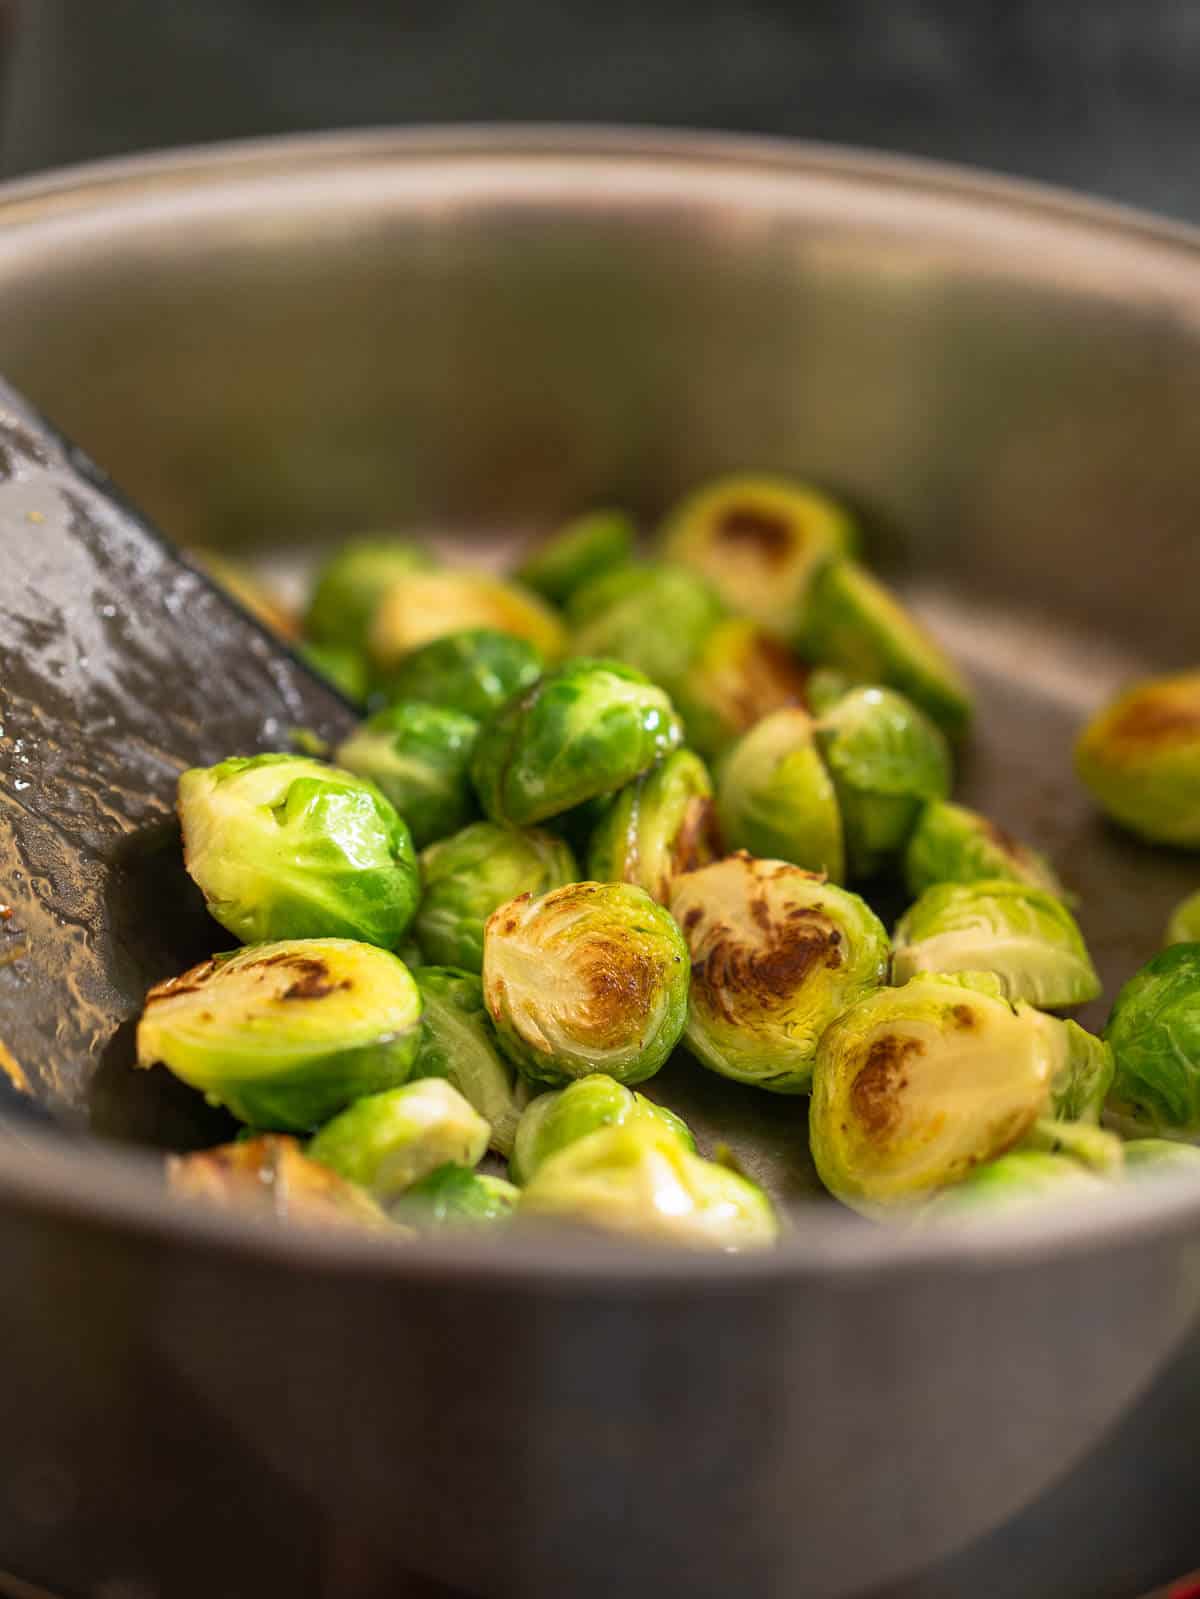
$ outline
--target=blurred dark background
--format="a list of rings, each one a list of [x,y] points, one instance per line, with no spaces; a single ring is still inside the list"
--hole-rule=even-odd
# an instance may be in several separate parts
[[[1196,0],[708,0],[351,0],[0,0],[0,14],[14,17],[0,158],[8,173],[161,145],[306,129],[420,122],[511,120],[628,122],[742,130],[846,142],[966,162],[1064,184],[1200,221],[1200,184],[1194,152],[1200,109],[1200,3]]]

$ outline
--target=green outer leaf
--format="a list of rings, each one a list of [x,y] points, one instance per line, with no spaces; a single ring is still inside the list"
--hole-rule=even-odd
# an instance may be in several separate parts
[[[833,782],[817,748],[813,722],[805,710],[784,708],[765,717],[733,746],[718,770],[717,808],[722,833],[728,846],[764,858],[788,861],[840,883],[845,875],[842,822]]]
[[[906,848],[904,867],[906,882],[914,899],[937,882],[969,882],[991,879],[1006,878],[1040,888],[1065,902],[1066,894],[1051,866],[1040,854],[1008,835],[979,813],[949,801],[936,799],[925,805]]]
[[[491,1126],[490,1147],[506,1157],[511,1153],[516,1129],[531,1095],[527,1084],[501,1055],[483,999],[481,979],[475,974],[447,967],[422,966],[414,973],[424,1006],[421,1042],[410,1078],[444,1077]]]
[[[606,805],[592,832],[588,850],[588,876],[595,881],[629,881],[642,888],[660,903],[666,903],[673,877],[711,861],[721,852],[712,797],[714,791],[705,765],[693,751],[682,749],[670,753],[656,766],[626,786]]]
[[[479,723],[463,713],[433,705],[411,703],[388,706],[375,713],[338,747],[336,758],[341,767],[374,782],[407,823],[415,844],[419,849],[464,827],[477,813],[474,791],[469,779],[468,767],[479,732]]]
[[[489,628],[472,628],[446,634],[407,653],[391,670],[381,687],[392,702],[415,701],[458,711],[483,722],[511,697],[537,682],[545,667],[536,647],[526,639]]]
[[[1181,943],[1161,951],[1124,985],[1117,997],[1104,1036],[1114,1051],[1116,1066],[1110,1103],[1124,1118],[1150,1131],[1200,1139],[1200,943]]]
[[[355,650],[364,650],[370,621],[381,594],[399,577],[434,566],[432,558],[417,542],[391,537],[363,537],[345,542],[323,565],[317,575],[304,623],[306,636],[316,644],[347,646]]]
[[[562,606],[583,585],[631,559],[637,536],[636,525],[626,512],[613,509],[597,509],[574,518],[531,553],[517,569],[516,575],[519,580],[551,602]]]

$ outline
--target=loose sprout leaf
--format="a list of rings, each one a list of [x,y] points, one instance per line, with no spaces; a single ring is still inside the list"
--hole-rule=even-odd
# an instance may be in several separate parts
[[[375,713],[338,747],[335,758],[341,767],[373,782],[407,823],[415,846],[421,848],[462,828],[477,815],[476,797],[469,776],[469,764],[479,732],[479,723],[461,712],[427,704],[409,703],[388,706]]]
[[[518,1126],[510,1163],[510,1177],[519,1185],[527,1184],[546,1160],[571,1143],[603,1127],[647,1122],[656,1130],[677,1138],[683,1147],[695,1151],[695,1142],[683,1119],[601,1072],[576,1080],[563,1089],[538,1095],[527,1107]]]
[[[1009,878],[1044,890],[1065,902],[1066,894],[1050,864],[1040,855],[977,812],[944,799],[934,799],[924,806],[907,846],[904,859],[905,881],[914,899],[938,882],[973,882],[990,879]]]
[[[552,603],[562,606],[586,583],[631,559],[638,534],[634,522],[625,512],[613,509],[596,509],[574,518],[529,554],[517,569],[516,576],[524,584]]]
[[[642,888],[659,903],[666,903],[675,877],[708,863],[723,852],[710,777],[701,759],[689,750],[676,750],[648,772],[623,787],[605,807],[591,834],[588,850],[588,876],[597,881],[629,881]]]
[[[1075,760],[1079,777],[1108,815],[1148,840],[1193,849],[1200,848],[1200,669],[1173,676],[1146,680],[1132,686],[1088,723],[1076,743]]]
[[[310,1157],[360,1185],[385,1205],[447,1162],[472,1168],[487,1150],[490,1128],[459,1092],[443,1079],[429,1078],[360,1099],[329,1121],[309,1143]]]
[[[481,979],[473,973],[445,967],[423,966],[414,974],[423,1003],[422,1036],[411,1078],[439,1077],[447,1080],[490,1125],[490,1147],[505,1157],[512,1151],[514,1135],[530,1097],[529,1087],[500,1052],[484,1002]]]
[[[834,784],[817,747],[814,725],[806,710],[785,708],[767,716],[733,746],[719,769],[717,804],[721,832],[729,847],[762,857],[787,861],[840,883],[845,873],[842,820]]]
[[[417,572],[400,577],[384,591],[373,614],[367,645],[374,669],[386,679],[408,653],[443,636],[469,629],[490,629],[526,640],[546,662],[558,659],[566,650],[565,628],[553,610],[534,593],[484,573],[458,570]]]
[[[1200,943],[1180,943],[1163,950],[1127,982],[1118,995],[1104,1035],[1113,1050],[1116,1065],[1109,1105],[1129,1123],[1147,1132],[1200,1139]]]

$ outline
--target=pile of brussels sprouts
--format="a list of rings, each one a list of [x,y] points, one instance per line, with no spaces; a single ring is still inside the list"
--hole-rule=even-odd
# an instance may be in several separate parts
[[[1057,1014],[1097,998],[1101,985],[1063,888],[1045,859],[951,797],[955,749],[970,723],[971,694],[952,662],[857,558],[854,521],[826,495],[788,480],[734,477],[707,486],[672,512],[647,558],[624,514],[595,511],[562,529],[509,579],[444,566],[412,542],[387,537],[349,543],[319,573],[302,627],[308,658],[371,713],[326,761],[308,753],[237,756],[179,779],[185,862],[216,921],[242,944],[151,990],[138,1031],[139,1065],[161,1064],[245,1124],[234,1143],[170,1161],[174,1185],[211,1201],[405,1235],[446,1227],[492,1227],[541,1218],[703,1248],[746,1249],[772,1244],[780,1227],[770,1199],[720,1150],[703,1155],[680,1117],[639,1091],[679,1048],[700,1068],[781,1097],[780,1118],[807,1116],[814,1166],[830,1194],[861,1213],[920,1222],[1106,1190],[1124,1177],[1200,1165],[1200,894],[1179,907],[1166,946],[1120,993],[1103,1039]],[[1152,839],[1200,847],[1200,673],[1137,687],[1084,731],[1079,772],[1112,815]],[[910,903],[890,934],[866,897],[892,884]]]

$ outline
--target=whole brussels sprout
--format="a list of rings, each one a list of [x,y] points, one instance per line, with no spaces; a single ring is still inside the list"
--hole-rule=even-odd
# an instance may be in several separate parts
[[[899,989],[879,989],[842,1013],[823,1034],[817,1046],[809,1118],[810,1144],[817,1171],[826,1187],[843,1202],[868,1214],[911,1204],[938,1189],[960,1181],[975,1167],[1015,1148],[1042,1118],[1054,1115],[1053,1084],[1062,1060],[1038,1012],[938,976],[921,976]]]
[[[792,651],[757,623],[739,616],[717,622],[703,637],[680,680],[671,686],[673,700],[684,722],[688,741],[700,754],[712,760],[726,751],[739,737],[772,711],[805,704],[808,672]]]
[[[481,979],[475,974],[446,967],[421,966],[415,975],[424,1010],[420,1045],[410,1079],[445,1078],[491,1126],[490,1147],[506,1157],[511,1153],[516,1129],[531,1095],[528,1086],[500,1054],[484,1002]]]
[[[814,725],[806,710],[784,708],[765,717],[733,746],[718,771],[717,811],[722,834],[729,847],[763,857],[788,861],[840,883],[845,873],[842,821],[834,785],[817,747]]]
[[[485,1000],[503,1050],[526,1077],[557,1086],[600,1071],[628,1085],[650,1078],[667,1059],[682,1033],[687,1007],[689,964],[686,943],[670,915],[633,884],[583,882],[556,889],[536,898],[526,894],[493,912],[485,931],[483,982]]]
[[[601,1072],[576,1080],[564,1089],[538,1095],[525,1109],[517,1129],[510,1162],[510,1175],[516,1184],[526,1185],[541,1165],[561,1149],[605,1126],[619,1126],[648,1119],[655,1128],[668,1132],[694,1153],[696,1142],[680,1117]]]
[[[175,1192],[220,1208],[269,1215],[280,1221],[376,1229],[388,1228],[388,1218],[365,1191],[307,1157],[293,1136],[259,1134],[254,1137],[183,1156],[170,1156],[167,1160],[168,1185]]]
[[[608,804],[592,832],[588,854],[588,876],[595,881],[625,881],[635,883],[661,904],[667,901],[674,877],[708,863],[722,852],[709,775],[701,759],[689,750],[676,750],[648,772],[626,785]]]
[[[434,1077],[359,1099],[331,1120],[309,1141],[308,1156],[356,1183],[385,1205],[448,1162],[473,1168],[487,1151],[489,1125],[447,1081]]]
[[[807,485],[784,478],[741,475],[720,478],[692,494],[669,514],[663,530],[664,551],[669,559],[691,566],[711,583],[727,605],[787,639],[796,635],[812,582],[820,566],[832,556],[851,554],[859,542],[856,527],[847,512],[830,498]]]
[[[517,569],[517,579],[550,602],[562,606],[582,585],[632,559],[637,533],[633,520],[622,510],[600,509],[585,513],[573,519],[531,553]]]
[[[812,661],[838,669],[859,683],[887,685],[917,704],[948,736],[957,737],[965,732],[973,710],[970,690],[958,670],[930,636],[874,577],[852,560],[831,561],[815,578],[798,644],[802,654]]]
[[[588,580],[573,591],[565,603],[566,620],[571,628],[578,629],[596,617],[618,605],[628,597],[654,584],[662,570],[662,563],[634,559],[622,562]]]
[[[1077,774],[1104,810],[1114,819],[1148,840],[1193,849],[1200,848],[1200,669],[1185,673],[1143,681],[1132,686],[1086,725],[1075,747]]]
[[[420,857],[424,892],[414,923],[415,936],[428,963],[454,967],[478,974],[482,969],[485,922],[495,909],[523,893],[537,894],[576,881],[580,875],[570,847],[553,833],[535,829],[521,831],[491,822],[477,822],[427,848]]]
[[[692,1154],[670,1132],[639,1122],[601,1129],[571,1143],[543,1163],[521,1193],[518,1215],[541,1217],[688,1247],[731,1251],[767,1247],[777,1239],[778,1225],[768,1197],[752,1182],[724,1166]]]
[[[1023,1211],[1043,1204],[1102,1195],[1108,1186],[1103,1179],[1068,1155],[1022,1150],[1006,1154],[973,1169],[960,1182],[935,1194],[918,1214],[921,1223],[973,1218],[986,1215]]]
[[[1128,1124],[1152,1133],[1200,1140],[1200,943],[1179,943],[1161,951],[1124,985],[1117,997],[1104,1036],[1113,1049],[1116,1065],[1109,1106]]]
[[[1124,1146],[1126,1173],[1133,1179],[1168,1177],[1189,1173],[1200,1181],[1200,1147],[1170,1139],[1144,1138],[1127,1141]]]
[[[137,1064],[145,1068],[161,1062],[177,1077],[252,1126],[302,1131],[315,1127],[356,1098],[406,1082],[411,1071],[420,1040],[421,998],[411,974],[395,956],[370,944],[334,939],[309,939],[259,945],[214,958],[150,989],[137,1031]]]
[[[951,789],[952,771],[949,750],[939,729],[912,702],[890,689],[860,686],[844,694],[817,723],[817,736],[838,797],[851,876],[863,877],[875,872],[904,847],[926,801],[944,799]]]
[[[419,1231],[431,1231],[449,1228],[490,1226],[511,1219],[519,1198],[519,1189],[500,1177],[473,1171],[455,1163],[447,1163],[412,1185],[393,1203],[391,1213]]]
[[[408,653],[442,636],[470,629],[489,629],[524,638],[549,662],[563,655],[567,635],[559,618],[539,597],[516,584],[482,573],[457,570],[412,573],[397,580],[384,591],[374,612],[368,636],[368,650],[376,670],[386,677]]]
[[[885,928],[862,899],[786,862],[754,859],[742,853],[676,879],[669,904],[688,941],[692,958],[692,980],[685,1042],[694,1057],[715,1072],[777,1093],[803,1093],[809,1088],[818,1040],[832,1020],[886,979],[889,946]]]
[[[341,767],[374,783],[404,819],[418,849],[461,829],[476,815],[475,793],[469,778],[468,766],[479,732],[479,722],[457,711],[426,704],[411,703],[388,706],[372,715],[338,747],[335,758]]]
[[[305,636],[316,644],[345,646],[358,651],[365,648],[372,616],[381,597],[394,581],[417,571],[432,569],[433,561],[427,550],[414,541],[391,537],[363,537],[346,542],[326,561],[317,574],[304,623]]]
[[[1061,900],[1066,898],[1063,888],[1049,863],[1035,851],[1015,839],[980,814],[961,805],[944,800],[931,800],[923,809],[908,843],[904,860],[905,880],[914,899],[938,882],[970,882],[1008,878],[1043,890]]]
[[[495,821],[522,827],[564,812],[594,796],[615,791],[645,771],[682,742],[682,728],[668,696],[640,672],[619,662],[585,659],[570,660],[502,708],[482,730],[472,762],[472,777],[486,813]]]
[[[967,883],[940,883],[930,887],[902,917],[894,933],[893,981],[901,985],[920,972],[992,971],[1003,980],[1008,996],[1045,1009],[1068,1008],[1097,998],[1102,989],[1076,920],[1060,902],[1043,890],[1007,878]]]
[[[309,937],[350,937],[393,948],[401,941],[413,915],[420,891],[416,857],[407,825],[371,782],[302,755],[265,754],[185,771],[178,781],[178,806],[187,869],[202,891],[211,916],[243,942]]]
[[[1180,943],[1200,942],[1200,890],[1176,905],[1168,924],[1164,942],[1168,945]]]
[[[599,585],[588,585],[588,603],[596,607],[592,615],[575,629],[572,652],[580,656],[618,660],[645,673],[647,677],[673,696],[689,678],[694,657],[715,624],[725,618],[725,608],[702,578],[683,567],[662,565],[644,568],[636,584],[617,573],[602,581],[610,589],[625,590],[607,605],[599,606],[596,597]]]
[[[544,668],[541,655],[529,640],[487,628],[473,628],[445,634],[407,653],[393,666],[383,686],[391,702],[414,701],[458,711],[482,722],[510,698],[537,681]]]
[[[360,704],[366,700],[369,687],[368,667],[365,655],[350,646],[320,643],[306,643],[299,646],[298,652],[308,665],[319,675],[331,683],[349,700]]]

